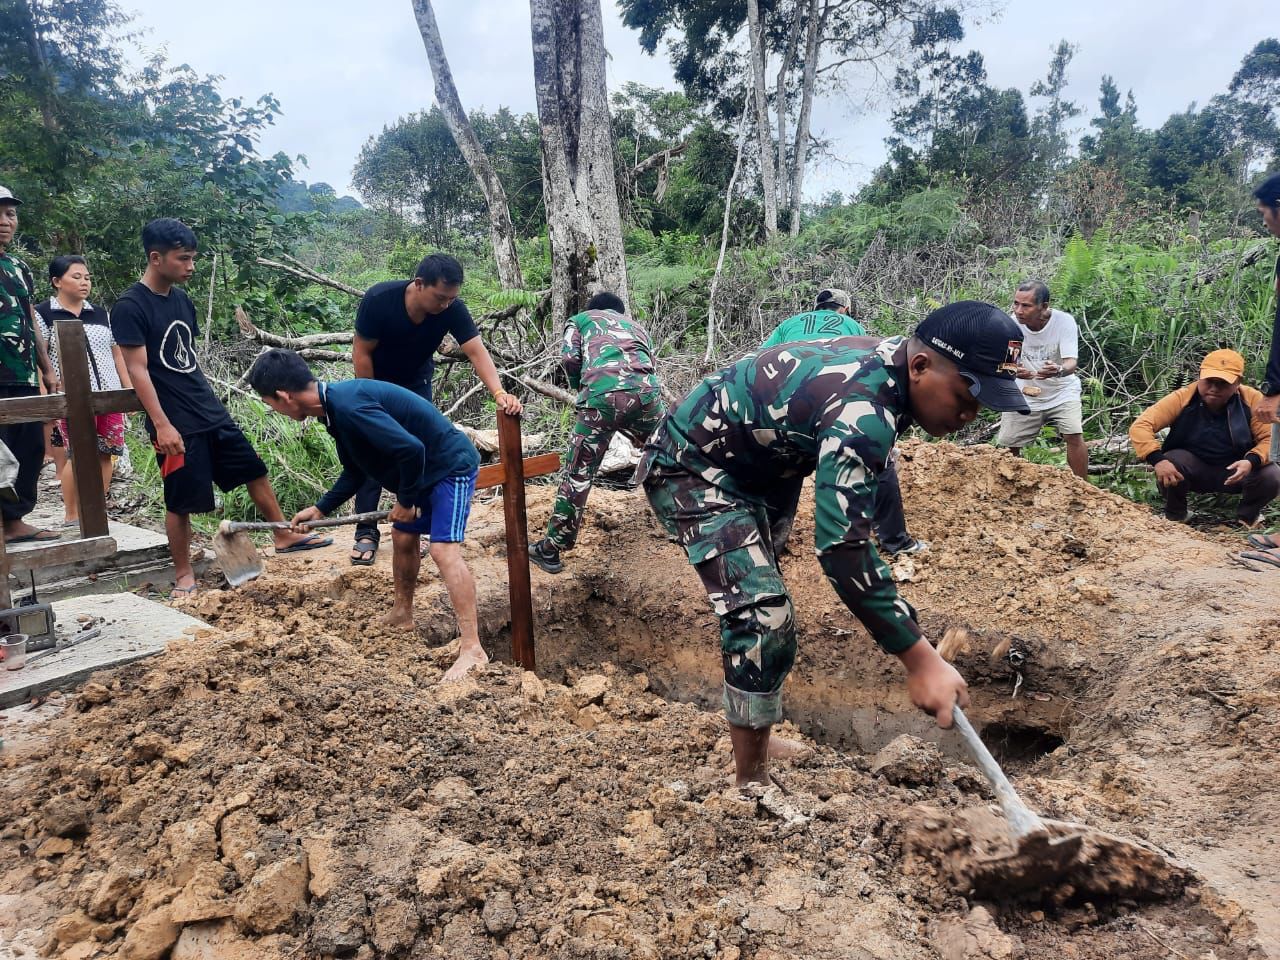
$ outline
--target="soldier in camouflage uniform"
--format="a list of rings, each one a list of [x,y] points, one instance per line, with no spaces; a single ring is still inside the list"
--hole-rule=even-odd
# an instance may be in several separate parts
[[[912,338],[890,338],[872,346],[858,337],[785,344],[752,355],[706,379],[661,420],[637,472],[656,515],[696,568],[720,621],[725,682],[724,703],[734,749],[738,784],[768,781],[769,728],[781,719],[781,687],[797,653],[793,609],[770,542],[766,502],[774,486],[814,472],[817,554],[829,582],[882,648],[904,661],[911,700],[949,727],[953,705],[968,703],[964,679],[923,639],[914,609],[898,594],[891,575],[870,541],[876,484],[898,435],[914,423],[935,437],[954,432],[975,417],[980,403],[998,411],[1027,409],[1014,380],[1022,338],[1017,324],[995,306],[966,300],[930,313]]]
[[[17,231],[19,201],[6,187],[0,187],[0,399],[39,395],[38,369],[49,392],[58,392],[57,378],[50,363],[43,338],[32,309],[33,278],[27,264],[7,251]],[[14,500],[0,502],[5,537],[8,542],[58,539],[58,534],[33,527],[23,519],[36,505],[37,483],[44,456],[44,427],[39,421],[0,426],[0,439],[18,459],[19,469],[13,490]]]
[[[625,306],[617,295],[602,292],[589,299],[586,311],[567,320],[561,359],[571,386],[579,390],[576,421],[566,469],[544,537],[530,548],[530,560],[551,574],[564,570],[559,551],[573,548],[593,481],[615,432],[621,432],[639,446],[651,435],[661,413],[659,384],[654,369],[651,343],[647,332],[625,313]]]
[[[863,337],[867,335],[861,324],[849,314],[853,302],[846,291],[836,288],[820,290],[814,311],[793,316],[781,322],[764,342],[761,349],[788,343],[828,340],[838,337]],[[890,556],[928,552],[929,544],[912,536],[907,530],[896,463],[898,457],[896,448],[889,457],[885,471],[877,479],[877,496],[873,521],[873,527],[881,552]],[[803,477],[796,477],[791,484],[778,484],[770,494],[768,505],[772,544],[775,554],[782,554],[789,539],[803,486]]]

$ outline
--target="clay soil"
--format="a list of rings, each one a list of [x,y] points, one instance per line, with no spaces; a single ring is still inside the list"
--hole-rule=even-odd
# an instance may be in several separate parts
[[[1280,764],[1280,572],[1250,570],[1228,559],[1235,540],[1198,535],[1054,470],[1016,461],[995,450],[907,444],[902,471],[910,527],[934,547],[897,570],[931,637],[964,625],[973,636],[955,655],[974,692],[973,718],[1037,810],[1145,841],[1180,865],[1159,899],[1052,891],[1015,903],[977,903],[907,843],[912,824],[987,808],[991,796],[956,744],[906,703],[897,662],[880,654],[826,584],[811,553],[812,513],[806,500],[783,570],[796,595],[802,650],[786,692],[792,734],[811,739],[812,754],[778,765],[778,786],[746,796],[729,787],[715,622],[681,553],[661,536],[637,493],[597,490],[580,544],[558,578],[533,570],[539,677],[510,666],[501,503],[477,503],[466,553],[480,584],[481,634],[498,661],[461,685],[435,685],[451,659],[454,624],[435,572],[424,563],[416,634],[387,632],[372,623],[391,595],[386,554],[369,570],[349,568],[342,548],[272,561],[270,575],[234,592],[211,589],[181,604],[210,625],[158,657],[93,678],[54,719],[33,726],[0,720],[0,956],[153,958],[414,957],[733,958],[1239,958],[1280,957],[1280,852],[1276,845]],[[533,535],[550,507],[550,489],[530,491]]]

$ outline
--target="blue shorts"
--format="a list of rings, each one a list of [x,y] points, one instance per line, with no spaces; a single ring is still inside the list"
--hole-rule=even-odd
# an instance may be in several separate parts
[[[469,475],[445,478],[432,487],[419,504],[420,516],[412,523],[393,523],[393,530],[420,535],[428,535],[432,543],[458,543],[463,542],[478,473],[473,470]]]

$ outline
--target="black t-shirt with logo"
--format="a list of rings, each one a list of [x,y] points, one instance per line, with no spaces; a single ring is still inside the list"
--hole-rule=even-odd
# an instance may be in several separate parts
[[[194,306],[184,290],[174,286],[167,296],[158,295],[140,282],[126,289],[109,316],[115,342],[123,347],[146,346],[148,372],[163,411],[177,430],[184,436],[209,430],[230,420],[230,415],[215,395],[198,364],[194,346],[198,330]],[[148,416],[148,429],[154,430]]]
[[[480,335],[464,302],[458,298],[440,314],[427,314],[422,323],[416,325],[408,315],[403,302],[407,281],[390,281],[371,286],[360,302],[356,320],[356,332],[365,339],[378,341],[372,355],[375,378],[408,387],[421,383],[430,385],[434,367],[433,356],[446,334],[451,334],[460,345]]]

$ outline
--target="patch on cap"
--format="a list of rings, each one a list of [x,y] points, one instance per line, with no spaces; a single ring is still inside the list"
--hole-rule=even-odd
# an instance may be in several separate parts
[[[998,365],[996,372],[1010,374],[1016,376],[1023,345],[1022,341],[1014,340],[1009,340],[1007,344],[1007,350],[1004,362]]]

